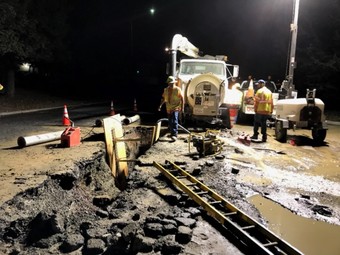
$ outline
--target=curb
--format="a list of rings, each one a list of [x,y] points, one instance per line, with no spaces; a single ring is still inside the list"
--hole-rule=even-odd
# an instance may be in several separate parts
[[[336,121],[330,121],[326,120],[326,122],[329,126],[330,125],[340,126],[340,122]]]

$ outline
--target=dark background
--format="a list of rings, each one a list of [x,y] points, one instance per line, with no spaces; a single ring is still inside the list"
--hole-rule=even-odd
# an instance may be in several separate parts
[[[131,100],[135,98],[143,105],[158,104],[166,78],[166,64],[169,60],[169,56],[165,51],[165,47],[170,45],[173,36],[178,33],[186,37],[205,54],[214,55],[227,55],[230,63],[240,65],[240,80],[246,79],[249,73],[257,79],[266,79],[268,75],[272,75],[274,81],[282,81],[287,75],[287,65],[290,43],[290,25],[292,21],[294,0],[187,0],[123,1],[101,0],[97,1],[61,0],[56,3],[45,0],[27,0],[23,5],[20,1],[2,0],[0,4],[3,8],[0,31],[4,35],[14,30],[19,38],[2,36],[0,40],[0,59],[1,83],[9,86],[8,70],[13,69],[14,63],[29,62],[35,67],[35,72],[25,73],[15,70],[16,86],[45,90],[58,94],[66,91],[70,94],[86,96],[109,98],[117,100]],[[336,108],[335,94],[339,92],[338,82],[339,78],[340,19],[338,15],[340,8],[340,1],[300,0],[300,7],[296,57],[297,65],[294,75],[294,82],[300,97],[304,97],[306,88],[316,88],[318,97],[324,100],[327,108]],[[15,11],[16,15],[12,20],[11,12],[4,8]],[[151,15],[149,9],[154,7],[155,13]],[[21,24],[23,20],[28,20],[26,25]]]

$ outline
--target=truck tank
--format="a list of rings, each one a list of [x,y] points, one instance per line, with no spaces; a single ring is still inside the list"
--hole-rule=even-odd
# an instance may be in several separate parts
[[[187,119],[194,121],[203,122],[215,125],[216,124],[220,124],[223,126],[228,127],[230,126],[228,109],[224,106],[225,90],[224,80],[222,80],[215,75],[207,73],[208,74],[202,74],[195,77],[187,84],[184,90],[184,95],[186,103],[184,109],[184,114]]]
[[[187,103],[189,107],[192,111],[193,115],[203,117],[201,116],[206,116],[207,118],[212,117],[219,115],[219,107],[223,102],[225,91],[224,85],[224,81],[220,79],[216,76],[212,74],[203,74],[198,76],[197,76],[190,81],[185,90],[185,98]]]

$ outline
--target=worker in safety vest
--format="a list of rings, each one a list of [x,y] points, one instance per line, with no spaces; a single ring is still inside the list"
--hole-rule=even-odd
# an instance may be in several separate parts
[[[173,76],[169,76],[167,80],[168,86],[166,89],[165,87],[162,97],[158,111],[160,111],[163,104],[165,103],[166,105],[166,109],[168,116],[168,125],[170,134],[172,141],[176,141],[177,140],[178,130],[178,124],[180,113],[182,112],[183,106],[183,96],[180,87],[176,86],[177,82],[175,78]]]
[[[258,131],[259,127],[261,127],[262,141],[262,142],[266,142],[267,138],[267,120],[271,117],[273,110],[273,102],[272,93],[265,85],[265,81],[261,79],[257,83],[258,89],[255,95],[254,108],[255,113],[254,120],[253,135],[251,139],[257,140],[259,132]]]

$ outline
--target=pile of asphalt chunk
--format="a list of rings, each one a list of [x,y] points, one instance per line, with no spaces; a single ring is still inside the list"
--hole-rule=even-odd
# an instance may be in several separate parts
[[[131,172],[126,189],[122,192],[116,188],[111,172],[105,160],[105,151],[99,151],[91,159],[76,163],[72,169],[67,169],[64,173],[52,175],[40,186],[24,191],[0,207],[0,253],[9,254],[92,254],[136,254],[140,252],[145,253],[177,254],[181,252],[186,244],[190,242],[200,211],[183,201],[175,194],[161,196],[157,191],[161,182],[153,177],[135,170]]]

